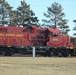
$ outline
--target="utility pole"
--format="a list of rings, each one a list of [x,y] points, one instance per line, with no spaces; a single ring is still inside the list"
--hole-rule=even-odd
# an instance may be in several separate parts
[[[35,47],[33,47],[32,53],[33,55],[33,59],[35,56]]]

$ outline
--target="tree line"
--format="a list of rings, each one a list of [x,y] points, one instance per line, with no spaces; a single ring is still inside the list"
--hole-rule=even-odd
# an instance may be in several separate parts
[[[20,3],[20,7],[19,5],[16,10],[13,10],[13,7],[7,2],[5,1],[7,0],[0,0],[0,25],[5,26],[3,25],[12,26],[24,26],[22,27],[30,25],[35,25],[39,27],[50,27],[48,28],[53,27],[58,27],[61,31],[62,35],[67,35],[70,30],[69,27],[69,25],[67,25],[68,21],[69,20],[65,19],[65,15],[66,16],[64,12],[63,13],[63,9],[61,5],[62,4],[60,4],[56,2],[52,3],[51,6],[47,7],[47,13],[46,11],[43,13],[46,18],[47,19],[42,19],[42,24],[39,23],[39,21],[38,16],[37,18],[34,12],[30,7],[30,4],[28,4],[24,1],[26,0],[22,0]]]

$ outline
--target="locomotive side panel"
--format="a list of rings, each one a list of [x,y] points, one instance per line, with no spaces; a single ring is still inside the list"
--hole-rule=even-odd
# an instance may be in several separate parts
[[[31,47],[34,46],[38,49],[39,47],[39,49],[47,52],[45,53],[49,56],[55,55],[62,56],[68,56],[69,54],[69,52],[70,48],[73,48],[73,45],[70,40],[69,36],[63,36],[60,34],[60,30],[57,28],[38,28],[34,26],[22,27],[7,27],[1,26],[0,29],[0,47],[1,49],[4,48],[5,45],[5,49],[7,48],[7,50],[5,50],[5,56],[6,55],[10,54],[12,53],[11,49],[12,51],[11,47],[12,49],[14,45],[15,49],[16,47],[20,47],[17,49],[21,51],[18,51],[22,53],[24,52],[25,54],[25,47],[29,48],[29,47],[33,48]],[[70,51],[70,52],[71,53],[73,51]],[[76,46],[75,44],[74,47]],[[22,46],[22,50],[21,48]],[[74,49],[70,49],[72,50]]]

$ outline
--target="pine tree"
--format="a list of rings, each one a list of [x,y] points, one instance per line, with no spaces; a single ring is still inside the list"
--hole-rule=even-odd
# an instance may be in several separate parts
[[[5,0],[0,0],[0,11],[1,9],[0,14],[1,20],[0,18],[0,23],[3,25],[8,22],[6,20],[5,22],[6,12],[6,4]]]
[[[11,12],[13,7],[12,7],[8,4],[9,3],[4,0],[0,0],[0,11],[1,9],[0,14],[0,18],[1,16],[0,23],[3,25],[9,25],[7,24],[11,23]]]
[[[61,5],[62,4],[59,4],[55,2],[53,3],[52,3],[51,7],[46,8],[48,9],[47,12],[48,13],[44,13],[44,17],[45,15],[47,19],[45,19],[41,20],[45,23],[44,26],[49,25],[49,27],[54,27],[52,26],[56,27],[60,28],[60,29],[62,33],[62,35],[64,35],[68,34],[68,32],[69,30],[70,32],[69,27],[67,24],[68,20],[64,19],[65,15],[66,14],[62,11],[63,9]]]
[[[31,24],[37,25],[39,20],[37,19],[39,18],[35,17],[35,12],[34,14],[33,10],[30,9],[30,5],[27,5],[26,1],[25,3],[25,0],[23,0],[22,2],[21,0],[21,4],[17,9],[16,14],[17,14],[15,18],[14,17],[13,22],[18,24],[19,25],[25,26],[28,25],[33,25]]]

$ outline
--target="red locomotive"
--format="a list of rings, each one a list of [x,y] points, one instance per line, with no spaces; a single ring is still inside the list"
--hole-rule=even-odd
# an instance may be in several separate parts
[[[0,26],[0,53],[2,53],[6,55],[11,55],[16,52],[22,53],[23,54],[27,53],[27,51],[31,50],[32,52],[32,47],[35,46],[37,52],[39,51],[43,51],[45,52],[45,56],[53,56],[51,55],[58,56],[64,56],[73,55],[74,53],[73,44],[70,40],[70,37],[68,36],[62,36],[59,29],[57,28],[39,28],[35,26],[18,27],[14,27],[8,26],[9,27],[5,26]]]

